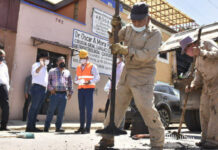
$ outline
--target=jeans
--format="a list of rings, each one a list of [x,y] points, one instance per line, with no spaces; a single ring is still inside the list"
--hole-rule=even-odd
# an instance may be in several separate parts
[[[31,97],[32,102],[28,115],[27,129],[34,130],[36,125],[36,121],[37,115],[38,114],[45,97],[46,89],[45,87],[35,84],[31,87]]]
[[[67,94],[65,93],[60,93],[62,94],[57,93],[50,96],[50,101],[48,110],[46,119],[45,124],[45,129],[49,129],[50,128],[50,124],[53,118],[54,113],[57,107],[58,111],[56,123],[56,129],[60,129],[61,128],[63,119],[64,113],[66,106],[67,98]]]
[[[86,114],[86,129],[89,130],[90,130],[92,118],[93,108],[93,97],[94,89],[79,89],[78,92],[79,107],[80,115],[80,128],[84,128],[85,120],[85,112]]]
[[[9,116],[9,110],[8,95],[8,91],[6,85],[1,85],[0,88],[0,106],[2,110],[2,114],[1,127],[3,129],[5,129],[7,125]]]

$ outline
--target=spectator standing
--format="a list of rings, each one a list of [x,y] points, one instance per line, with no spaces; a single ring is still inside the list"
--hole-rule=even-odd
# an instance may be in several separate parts
[[[8,100],[9,100],[8,94],[10,86],[9,85],[9,79],[8,68],[5,62],[5,55],[6,55],[4,51],[0,49],[0,104],[2,111],[1,123],[1,127],[0,129],[1,131],[8,130],[7,127],[8,120],[9,116],[9,104]]]
[[[44,132],[48,132],[50,127],[50,124],[52,120],[55,110],[58,109],[58,111],[56,123],[56,132],[65,132],[63,131],[65,130],[61,129],[64,112],[66,107],[67,99],[70,100],[73,93],[72,82],[72,78],[69,70],[66,69],[65,58],[63,57],[59,57],[57,63],[58,66],[57,67],[50,70],[49,73],[49,77],[48,81],[49,81],[48,85],[48,89],[51,93],[49,106],[45,123]],[[67,92],[68,90],[68,94],[67,96]]]
[[[90,133],[91,123],[92,119],[93,105],[93,95],[96,83],[100,80],[99,72],[98,71],[97,66],[89,62],[88,52],[85,50],[80,50],[80,51],[79,55],[81,64],[77,67],[75,81],[76,84],[78,84],[78,98],[79,102],[80,120],[80,128],[74,133],[80,133],[85,134]],[[84,127],[85,123],[85,117],[86,119],[86,127]]]
[[[46,52],[42,52],[44,53],[40,53],[39,58],[39,62],[34,63],[32,66],[32,73],[31,71],[32,76],[32,80],[31,95],[31,99],[32,101],[30,109],[28,114],[28,118],[26,130],[28,132],[41,132],[41,130],[37,128],[36,127],[36,121],[37,115],[40,109],[44,99],[45,98],[46,90],[48,83],[48,77],[47,66],[49,63],[49,54]]]

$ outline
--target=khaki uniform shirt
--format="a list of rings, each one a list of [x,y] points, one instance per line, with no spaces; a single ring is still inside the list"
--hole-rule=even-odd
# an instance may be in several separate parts
[[[124,43],[125,46],[128,46],[129,50],[129,54],[126,56],[125,61],[125,67],[124,67],[122,75],[121,74],[120,84],[124,84],[127,80],[128,84],[132,85],[133,86],[149,84],[154,84],[154,79],[156,72],[156,58],[162,41],[161,32],[156,28],[152,26],[150,26],[145,30],[141,32],[137,32],[133,30],[130,24],[121,29],[119,32],[119,40]]]
[[[202,41],[202,45],[200,53],[200,56],[197,57],[195,66],[196,68],[194,80],[192,82],[193,85],[197,87],[195,88],[202,86],[203,84],[203,91],[210,95],[218,93],[218,46],[214,41],[210,40],[204,40],[206,41]]]

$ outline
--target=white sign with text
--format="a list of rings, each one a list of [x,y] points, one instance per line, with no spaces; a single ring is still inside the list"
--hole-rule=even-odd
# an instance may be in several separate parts
[[[100,36],[102,36],[106,38],[108,38],[109,37],[107,32],[111,29],[111,24],[112,16],[106,13],[95,8],[93,10],[93,17],[92,32]]]
[[[89,61],[96,65],[97,65],[99,72],[107,75],[111,75],[112,67],[112,56],[110,52],[108,40],[100,39],[102,38],[97,37],[85,32],[75,29],[74,28],[73,35],[73,44],[72,46],[77,49],[84,49],[88,51],[89,53]],[[79,57],[78,55],[72,57],[72,67],[75,68],[78,66],[79,62]]]

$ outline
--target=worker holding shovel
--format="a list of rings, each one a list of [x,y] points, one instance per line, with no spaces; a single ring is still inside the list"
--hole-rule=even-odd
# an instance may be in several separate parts
[[[151,147],[155,149],[162,149],[164,144],[164,128],[160,119],[160,117],[155,107],[153,102],[154,100],[153,95],[154,79],[156,71],[156,57],[162,40],[160,31],[149,24],[150,18],[148,12],[148,5],[142,2],[141,2],[134,5],[131,11],[130,18],[132,21],[132,23],[125,26],[119,32],[119,41],[124,42],[124,46],[119,43],[113,43],[113,35],[114,34],[110,33],[110,39],[112,55],[121,54],[125,56],[125,66],[122,73],[117,89],[115,105],[115,124],[118,128],[133,96],[136,105],[142,115],[145,122],[148,127],[150,135]],[[102,138],[103,137],[98,145],[96,145],[95,149],[105,149],[108,147],[114,147],[114,136],[109,134],[102,134]],[[113,17],[112,22],[112,27],[120,26],[122,20],[118,17]],[[108,113],[104,125],[108,126],[110,117],[110,113]]]
[[[218,62],[218,46],[214,41],[206,40],[201,41],[200,46],[197,43],[196,45],[195,41],[189,36],[180,41],[180,44],[182,48],[182,53],[186,53],[188,56],[192,57],[196,57],[195,69],[195,75],[193,80],[191,83],[190,87],[186,87],[186,92],[191,92],[191,91],[200,87],[203,87],[202,92],[200,103],[200,117],[202,133],[201,141],[198,143],[196,143],[196,145],[207,149],[217,149],[218,147],[218,91],[218,66],[217,68]]]

